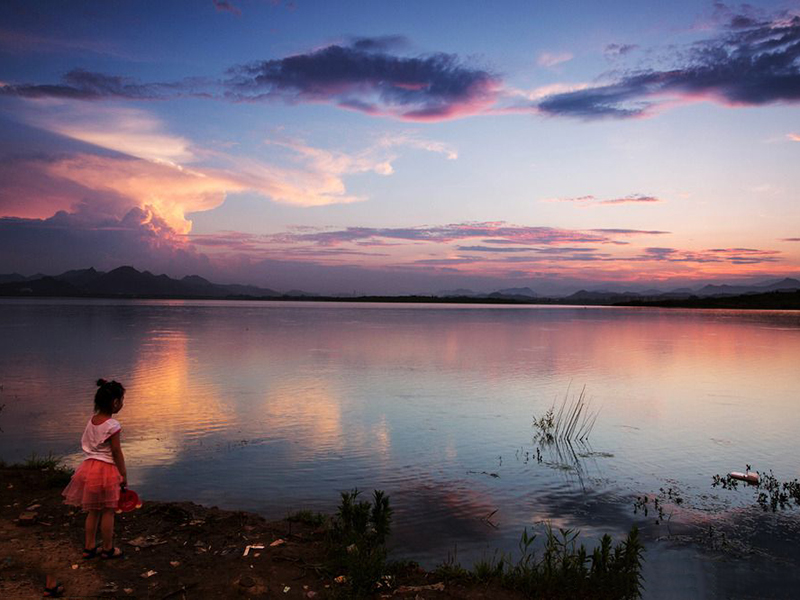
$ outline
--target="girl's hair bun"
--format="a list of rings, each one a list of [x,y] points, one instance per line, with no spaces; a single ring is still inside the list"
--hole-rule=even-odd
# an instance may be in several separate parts
[[[100,378],[100,379],[97,380],[96,384],[99,388],[107,383],[109,383],[104,379]]]

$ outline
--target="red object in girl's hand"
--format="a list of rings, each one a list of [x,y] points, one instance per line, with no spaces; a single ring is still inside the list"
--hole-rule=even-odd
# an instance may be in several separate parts
[[[122,488],[120,494],[118,505],[116,511],[118,513],[125,512],[129,512],[142,506],[142,503],[139,498],[137,493],[134,491],[126,488]]]

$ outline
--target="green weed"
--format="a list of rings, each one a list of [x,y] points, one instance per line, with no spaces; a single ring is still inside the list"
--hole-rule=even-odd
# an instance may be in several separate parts
[[[436,571],[444,576],[467,577],[472,580],[486,583],[495,582],[509,589],[515,590],[530,598],[588,598],[602,600],[614,600],[640,598],[642,590],[642,578],[641,571],[644,549],[639,540],[637,527],[633,527],[624,541],[614,546],[609,535],[604,535],[599,545],[589,555],[584,546],[577,544],[578,532],[570,529],[560,529],[557,534],[548,526],[544,547],[539,557],[532,548],[536,537],[524,530],[519,543],[520,557],[514,562],[510,556],[502,555],[476,562],[471,572],[467,572],[455,563],[444,564]]]
[[[347,597],[356,598],[370,596],[378,587],[387,583],[385,576],[393,570],[391,565],[386,562],[388,554],[385,545],[385,541],[390,532],[392,511],[388,497],[383,491],[375,490],[371,501],[359,500],[360,492],[357,488],[349,492],[342,492],[340,504],[330,533],[332,568],[339,574],[345,575],[345,584]]]
[[[320,527],[324,525],[327,520],[326,516],[321,513],[308,510],[299,510],[287,516],[287,521],[292,522],[301,523],[315,527]]]
[[[13,465],[13,467],[29,470],[38,470],[46,473],[45,483],[49,487],[62,487],[68,484],[75,471],[67,467],[60,461],[62,460],[51,452],[44,456],[40,456],[34,453],[21,464]]]

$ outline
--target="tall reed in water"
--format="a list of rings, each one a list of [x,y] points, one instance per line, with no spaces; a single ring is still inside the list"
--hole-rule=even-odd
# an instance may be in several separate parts
[[[570,399],[568,390],[557,411],[555,403],[542,417],[533,419],[533,426],[538,430],[537,437],[540,441],[548,443],[558,441],[577,441],[582,442],[587,440],[595,424],[599,410],[593,410],[585,393],[586,387],[584,386],[577,398]]]

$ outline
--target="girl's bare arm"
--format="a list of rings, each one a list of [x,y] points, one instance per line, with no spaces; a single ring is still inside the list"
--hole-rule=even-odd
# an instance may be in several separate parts
[[[118,431],[109,438],[111,447],[112,456],[122,478],[122,486],[127,486],[127,475],[124,455],[121,448],[120,436],[120,432]]]

